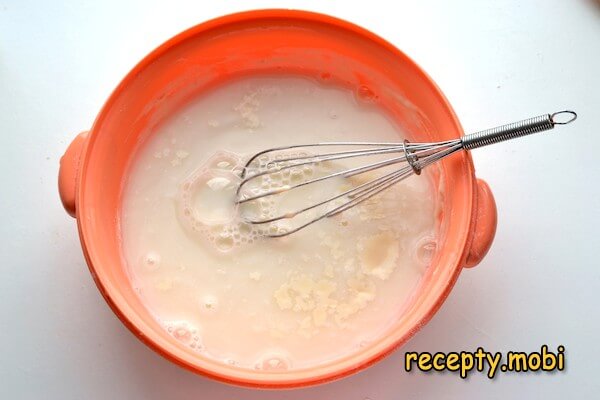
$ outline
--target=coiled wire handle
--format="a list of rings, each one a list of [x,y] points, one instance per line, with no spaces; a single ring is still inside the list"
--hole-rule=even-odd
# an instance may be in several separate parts
[[[466,135],[461,139],[463,148],[469,150],[512,139],[547,130],[553,129],[555,125],[564,125],[574,121],[578,115],[573,111],[565,110],[551,114],[547,114],[485,130]]]

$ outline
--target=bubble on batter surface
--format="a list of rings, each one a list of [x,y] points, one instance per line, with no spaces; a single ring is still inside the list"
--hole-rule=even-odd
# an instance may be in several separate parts
[[[219,309],[219,299],[214,295],[208,294],[201,297],[200,302],[200,312],[204,315],[212,315],[217,313]]]
[[[289,370],[291,366],[290,356],[285,352],[281,350],[267,351],[255,364],[254,369],[269,372],[283,372]]]
[[[154,271],[158,269],[160,265],[161,259],[160,255],[155,252],[151,251],[147,253],[142,257],[142,263],[146,269],[150,271]]]
[[[426,266],[430,265],[437,250],[437,241],[434,236],[430,235],[426,235],[417,241],[415,252],[415,257],[420,264]]]
[[[182,197],[183,199],[184,215],[208,226],[227,223],[231,222],[236,215],[235,192],[240,179],[230,171],[222,171],[204,168],[197,172],[183,189]]]
[[[238,363],[235,359],[231,358],[225,358],[224,360],[225,364],[232,366],[238,365]]]
[[[199,332],[198,328],[186,321],[171,321],[164,323],[164,327],[168,333],[178,341],[183,344],[188,346],[193,349],[197,351],[202,351],[204,347]]]
[[[235,204],[236,190],[241,180],[240,173],[243,166],[241,157],[233,153],[225,151],[219,151],[212,156],[181,183],[178,199],[179,218],[187,232],[207,243],[219,252],[226,253],[231,251],[240,245],[253,242],[257,235],[257,229],[239,218],[237,205]],[[256,212],[264,212],[264,203],[260,203]]]

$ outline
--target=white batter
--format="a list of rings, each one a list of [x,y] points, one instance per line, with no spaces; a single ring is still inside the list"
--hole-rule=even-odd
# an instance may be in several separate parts
[[[274,212],[275,201],[233,206],[240,168],[251,154],[272,146],[327,141],[371,141],[402,142],[401,131],[364,95],[365,87],[354,93],[301,78],[287,77],[252,77],[221,86],[190,103],[151,133],[134,159],[124,191],[121,219],[123,250],[131,279],[143,302],[170,334],[203,356],[246,368],[271,371],[309,367],[343,357],[380,338],[401,313],[436,249],[435,196],[426,172],[400,183],[374,199],[336,217],[324,220],[288,237],[279,239],[262,238],[260,228],[243,223],[242,215]],[[293,183],[341,165],[297,169],[262,183],[264,188]],[[322,194],[322,186],[286,193],[288,204],[301,204],[310,197]],[[343,190],[347,182],[336,180],[332,190]],[[285,225],[263,227],[274,231],[290,228]]]

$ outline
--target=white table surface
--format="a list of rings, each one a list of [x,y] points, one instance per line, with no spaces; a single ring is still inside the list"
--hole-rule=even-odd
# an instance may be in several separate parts
[[[600,169],[597,163],[600,145],[600,2],[596,0],[384,1],[131,1],[117,0],[90,2],[0,0],[0,255],[0,399],[388,399],[447,398],[598,398],[600,355],[598,343],[600,291],[599,239],[600,209]],[[244,9],[269,7],[300,8],[329,13],[359,24],[383,36],[415,59],[437,82],[452,103],[467,132],[568,107],[579,112],[579,120],[567,128],[476,151],[474,157],[478,175],[490,183],[498,205],[499,222],[494,246],[479,267],[464,271],[449,298],[431,322],[402,349],[366,371],[340,381],[313,388],[281,392],[264,392],[232,387],[184,371],[146,348],[118,321],[99,294],[84,263],[74,221],[63,212],[56,184],[59,158],[75,134],[90,127],[104,100],[132,66],[153,48],[180,31],[209,18]],[[537,351],[542,344],[566,346],[567,370],[559,373],[501,374],[492,382],[477,372],[465,381],[451,373],[403,373],[403,351],[475,350],[478,345],[493,351]]]

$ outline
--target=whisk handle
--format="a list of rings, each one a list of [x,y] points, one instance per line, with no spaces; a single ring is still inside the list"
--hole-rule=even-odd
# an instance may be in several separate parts
[[[577,118],[577,114],[573,111],[564,110],[550,114],[546,114],[505,125],[500,126],[466,135],[462,139],[462,144],[464,149],[469,150],[512,139],[547,130],[553,129],[555,125],[564,125],[573,121]]]

